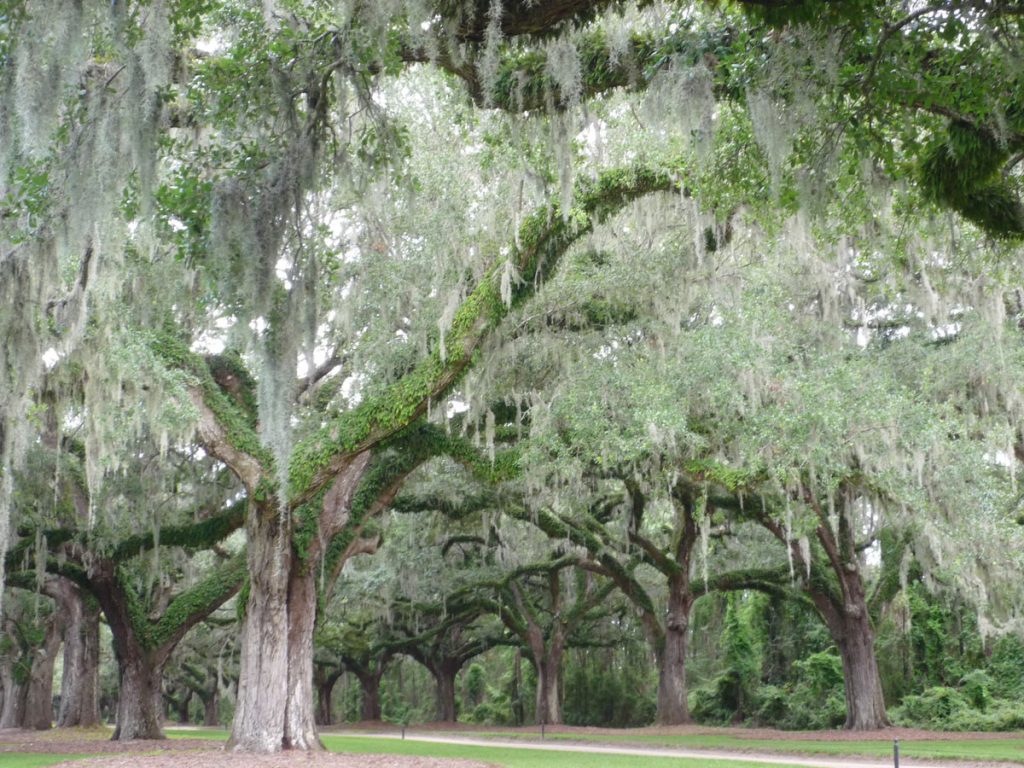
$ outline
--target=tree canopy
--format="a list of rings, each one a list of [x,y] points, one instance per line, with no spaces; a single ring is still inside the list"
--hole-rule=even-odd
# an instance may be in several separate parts
[[[604,632],[609,595],[620,592],[659,666],[658,719],[688,720],[685,658],[694,601],[711,591],[758,592],[814,609],[839,652],[849,728],[888,723],[873,634],[915,567],[926,584],[972,604],[984,631],[1020,631],[1021,512],[1015,464],[1023,459],[1021,292],[1024,13],[1010,0],[911,3],[817,0],[703,2],[480,0],[141,0],[129,2],[4,0],[0,10],[0,583],[42,591],[50,575],[95,598],[113,632],[124,701],[155,698],[164,666],[186,633],[236,594],[243,630],[231,747],[259,751],[318,748],[313,682],[326,687],[332,665],[378,681],[391,654],[410,653],[446,686],[471,656],[493,645],[520,644],[535,668],[539,722],[557,722],[562,652]],[[354,556],[387,549],[386,510],[438,516],[454,529],[469,516],[505,516],[511,522],[459,541],[488,567],[437,578],[468,613],[437,619],[437,595],[396,594],[396,605],[418,616],[399,638],[353,612],[355,633],[323,626],[324,616],[343,615],[335,585]],[[726,689],[739,712],[745,684],[743,606],[729,597],[725,634],[736,642]],[[120,715],[118,737],[160,734],[156,717]],[[213,702],[219,692],[187,680],[175,683]],[[450,564],[444,551],[421,557],[440,573]],[[512,539],[531,557],[509,560]],[[454,716],[451,690],[437,704]]]

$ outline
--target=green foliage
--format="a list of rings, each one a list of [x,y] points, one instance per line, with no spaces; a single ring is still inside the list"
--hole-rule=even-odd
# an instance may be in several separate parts
[[[761,663],[761,649],[757,647],[751,620],[752,609],[756,609],[756,604],[748,601],[744,604],[742,593],[730,592],[726,598],[726,609],[721,641],[724,652],[722,663],[723,667],[710,684],[693,692],[692,717],[701,722],[725,723],[742,721],[752,713],[756,705]]]
[[[654,696],[656,685],[645,653],[630,653],[627,647],[624,653],[598,650],[588,654],[571,654],[567,662],[564,676],[565,696],[563,715],[567,725],[600,725],[606,727],[638,727],[653,723],[655,716],[655,703]]]
[[[989,131],[961,121],[954,121],[949,125],[946,138],[934,140],[921,161],[920,176],[926,195],[935,201],[958,211],[989,234],[998,237],[1024,238],[1024,210],[1018,190],[999,171],[1013,153],[1024,147],[1024,139],[1018,138],[1012,142],[1001,141]]]
[[[1024,700],[1024,639],[1017,635],[1012,634],[997,638],[987,663],[987,670],[991,680],[991,692],[995,697],[1018,701]]]

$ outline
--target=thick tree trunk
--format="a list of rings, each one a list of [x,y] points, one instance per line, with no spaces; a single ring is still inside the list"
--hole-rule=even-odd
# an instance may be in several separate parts
[[[323,748],[317,736],[313,698],[313,654],[312,639],[316,613],[315,571],[320,552],[308,551],[304,562],[295,557],[292,550],[292,531],[273,498],[252,506],[247,514],[249,593],[241,642],[238,701],[228,748],[237,751],[268,753],[286,749],[318,750]],[[339,529],[347,517],[352,496],[368,465],[370,455],[366,453],[357,457],[341,472],[323,498],[324,509],[336,518],[334,528]],[[328,541],[334,532],[321,530]]]
[[[190,723],[189,713],[192,696],[192,691],[188,690],[183,693],[181,699],[175,702],[175,706],[178,724],[186,725]]]
[[[215,686],[213,690],[203,701],[204,707],[204,726],[216,726],[220,725],[219,710],[220,692]]]
[[[7,728],[20,728],[23,722],[28,685],[27,680],[20,683],[16,681],[12,664],[6,663],[0,669],[0,684],[3,688],[3,705],[0,711],[0,729]]]
[[[851,730],[875,730],[889,725],[875,652],[873,632],[865,605],[861,611],[849,611],[843,617],[841,631],[832,633],[839,650],[843,668],[847,714],[845,728]]]
[[[163,704],[161,690],[163,662],[156,659],[149,653],[139,648],[135,642],[118,643],[115,636],[115,653],[118,658],[120,678],[116,725],[112,740],[165,739],[162,729],[162,716]],[[118,645],[125,646],[119,650]]]
[[[334,720],[332,700],[334,687],[343,674],[343,670],[339,668],[329,672],[323,667],[316,667],[314,673],[314,682],[317,692],[317,705],[316,716],[318,725],[332,725]]]
[[[52,726],[53,714],[53,675],[57,655],[59,651],[63,626],[58,616],[54,614],[47,623],[42,647],[33,649],[31,668],[26,692],[22,727],[39,730],[46,730]]]
[[[682,576],[669,579],[669,600],[661,652],[656,654],[659,665],[659,682],[657,702],[657,722],[661,725],[678,725],[690,722],[687,697],[686,658],[688,639],[689,615],[693,600],[688,588],[688,579]]]
[[[874,646],[874,637],[863,581],[857,560],[853,532],[846,515],[840,515],[837,535],[822,523],[818,530],[818,538],[822,543],[840,588],[839,596],[809,586],[809,592],[839,650],[843,669],[847,714],[845,728],[849,730],[873,730],[889,726]]]
[[[293,564],[289,585],[288,601],[289,601],[287,705],[283,747],[287,749],[317,750],[324,749],[317,733],[313,688],[313,636],[317,609],[315,576],[295,560]]]
[[[357,673],[362,689],[362,699],[361,720],[366,721],[380,721],[382,717],[382,708],[380,696],[380,682],[383,672],[383,666],[377,672]]]
[[[279,516],[272,503],[250,508],[248,526],[248,565],[250,588],[241,640],[238,700],[228,747],[235,750],[270,753],[283,748],[288,685],[288,583],[292,557],[289,532],[281,529]]]
[[[94,599],[66,580],[59,579],[67,588],[61,590],[62,597],[57,599],[65,616],[64,649],[60,704],[57,721],[58,727],[92,727],[100,724],[99,691],[99,665],[100,653],[99,626],[100,610]]]
[[[456,696],[456,676],[461,665],[454,661],[446,660],[434,665],[431,669],[436,683],[436,721],[454,723],[457,719]]]
[[[538,725],[556,725],[562,723],[561,666],[564,653],[564,634],[561,628],[557,626],[546,644],[539,632],[531,632],[531,647],[537,679],[535,718]]]

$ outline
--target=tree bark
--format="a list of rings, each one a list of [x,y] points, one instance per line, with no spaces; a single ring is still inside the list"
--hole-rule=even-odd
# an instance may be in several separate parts
[[[361,720],[366,721],[382,721],[382,708],[379,689],[383,670],[383,665],[378,671],[370,672],[356,673],[362,687],[362,699]]]
[[[203,724],[206,726],[216,726],[220,725],[219,711],[220,695],[219,686],[215,680],[211,690],[201,698],[204,706],[204,720]]]
[[[317,732],[313,690],[313,634],[315,626],[317,605],[315,576],[308,569],[294,560],[289,582],[288,603],[289,612],[288,647],[287,705],[283,745],[284,749],[319,750],[324,749]]]
[[[859,569],[849,568],[842,575],[846,604],[839,606],[822,594],[812,593],[812,599],[821,614],[840,653],[843,671],[847,714],[845,728],[849,730],[876,730],[890,725],[885,706],[883,691],[874,648],[874,635]]]
[[[161,688],[163,663],[132,642],[119,644],[115,638],[115,654],[118,658],[120,678],[116,725],[112,740],[165,739],[162,729],[162,699]],[[118,651],[118,645],[126,646]]]
[[[333,690],[342,672],[338,670],[326,674],[319,666],[316,671],[315,680],[317,692],[317,705],[316,716],[318,725],[332,725],[334,721],[332,702]]]
[[[19,683],[15,677],[13,665],[9,662],[0,667],[0,683],[3,689],[3,705],[0,711],[0,729],[9,728],[20,728],[23,721],[28,686],[27,681]]]
[[[283,746],[288,686],[288,583],[292,557],[289,532],[282,529],[280,516],[272,503],[254,506],[248,513],[248,567],[250,587],[240,645],[239,691],[228,749],[266,753],[279,751]]]
[[[63,626],[58,615],[52,615],[47,622],[42,648],[32,649],[32,663],[25,697],[23,727],[38,730],[46,730],[52,726],[53,714],[53,674],[57,655],[59,651]]]
[[[656,652],[656,657],[659,664],[659,683],[657,701],[657,722],[661,725],[678,725],[690,722],[687,697],[686,657],[688,644],[688,627],[693,598],[688,588],[688,579],[681,574],[669,579],[669,594],[664,635],[660,654]]]
[[[435,717],[438,722],[454,723],[457,719],[456,696],[456,677],[460,666],[457,661],[446,660],[432,666],[431,671],[436,681],[436,712]]]
[[[538,725],[556,725],[562,723],[561,666],[564,653],[564,634],[560,626],[556,626],[549,641],[545,643],[540,633],[531,631],[530,643],[537,679],[535,719]]]
[[[316,615],[316,565],[321,554],[311,547],[302,560],[292,551],[292,527],[273,499],[253,504],[247,516],[249,592],[242,634],[238,702],[228,746],[230,750],[269,753],[284,749],[323,750],[317,734],[313,696],[313,632]],[[336,518],[335,526],[340,529],[347,518],[353,495],[369,464],[368,452],[353,459],[347,467],[339,471],[332,487],[325,493],[323,504],[326,511]],[[328,541],[335,531],[320,528],[321,537]]]
[[[100,724],[99,691],[99,668],[100,652],[99,627],[100,609],[94,599],[68,580],[59,578],[61,585],[58,602],[65,618],[63,669],[61,681],[61,695],[57,723],[58,727],[92,727]]]

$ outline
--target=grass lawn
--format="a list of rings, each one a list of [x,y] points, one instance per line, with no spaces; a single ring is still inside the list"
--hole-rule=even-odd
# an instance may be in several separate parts
[[[511,768],[563,768],[570,764],[575,768],[707,768],[708,762],[704,760],[690,760],[668,757],[646,757],[522,749],[454,744],[440,744],[409,739],[405,740],[354,735],[324,734],[321,739],[330,751],[338,752],[413,755],[432,757],[472,759]],[[166,734],[171,738],[201,738],[213,740],[225,740],[228,733],[218,730],[179,730],[169,729]],[[714,768],[765,768],[760,765],[739,761],[717,761],[713,763]]]
[[[325,735],[323,741],[329,750],[337,752],[426,756],[430,757],[471,759],[511,768],[563,768],[570,763],[575,768],[706,768],[707,761],[660,757],[646,757],[547,751],[536,749],[517,749],[423,742],[361,736]],[[88,757],[88,755],[73,755],[18,753],[0,753],[0,762],[4,768],[44,768],[67,760]],[[201,738],[213,741],[226,740],[226,731],[203,730],[199,731],[168,731],[169,738]],[[760,765],[739,761],[714,761],[714,768],[765,768]]]
[[[549,733],[546,738],[553,739],[685,748],[860,756],[887,757],[893,754],[892,740],[839,740],[759,739],[727,734],[694,734],[662,735],[631,733],[619,734]],[[1024,762],[1024,738],[982,738],[954,740],[902,740],[900,744],[901,755],[907,757],[932,758],[950,758],[959,760]],[[494,738],[538,738],[535,734],[491,732],[477,735]]]
[[[573,768],[710,768],[707,760],[664,757],[647,757],[524,749],[419,742],[413,739],[400,740],[329,734],[322,737],[325,744],[331,751],[359,753],[380,753],[448,758],[471,759],[503,766],[507,768],[564,768],[570,764]],[[765,766],[739,761],[715,761],[710,764],[711,768],[765,768]]]
[[[453,744],[445,744],[334,733],[322,736],[329,750],[359,753],[379,753],[474,759],[511,768],[561,768],[570,763],[576,768],[705,768],[709,761],[672,758],[576,753]],[[631,734],[577,734],[548,734],[548,740],[573,740],[700,749],[738,750],[789,753],[889,757],[892,752],[892,741],[837,741],[757,739],[725,734],[685,734],[675,735]],[[983,739],[901,741],[901,755],[908,757],[943,758],[962,760],[1024,762],[1024,738]],[[62,761],[88,756],[26,753],[0,753],[0,764],[5,768],[42,768]],[[171,738],[226,740],[228,731],[215,729],[180,730],[168,729],[166,733]],[[536,739],[536,734],[491,732],[487,733],[454,733],[461,736]],[[756,768],[750,763],[715,760],[712,768]]]
[[[42,768],[69,760],[82,759],[90,755],[80,755],[28,753],[0,753],[0,764],[5,768]]]

